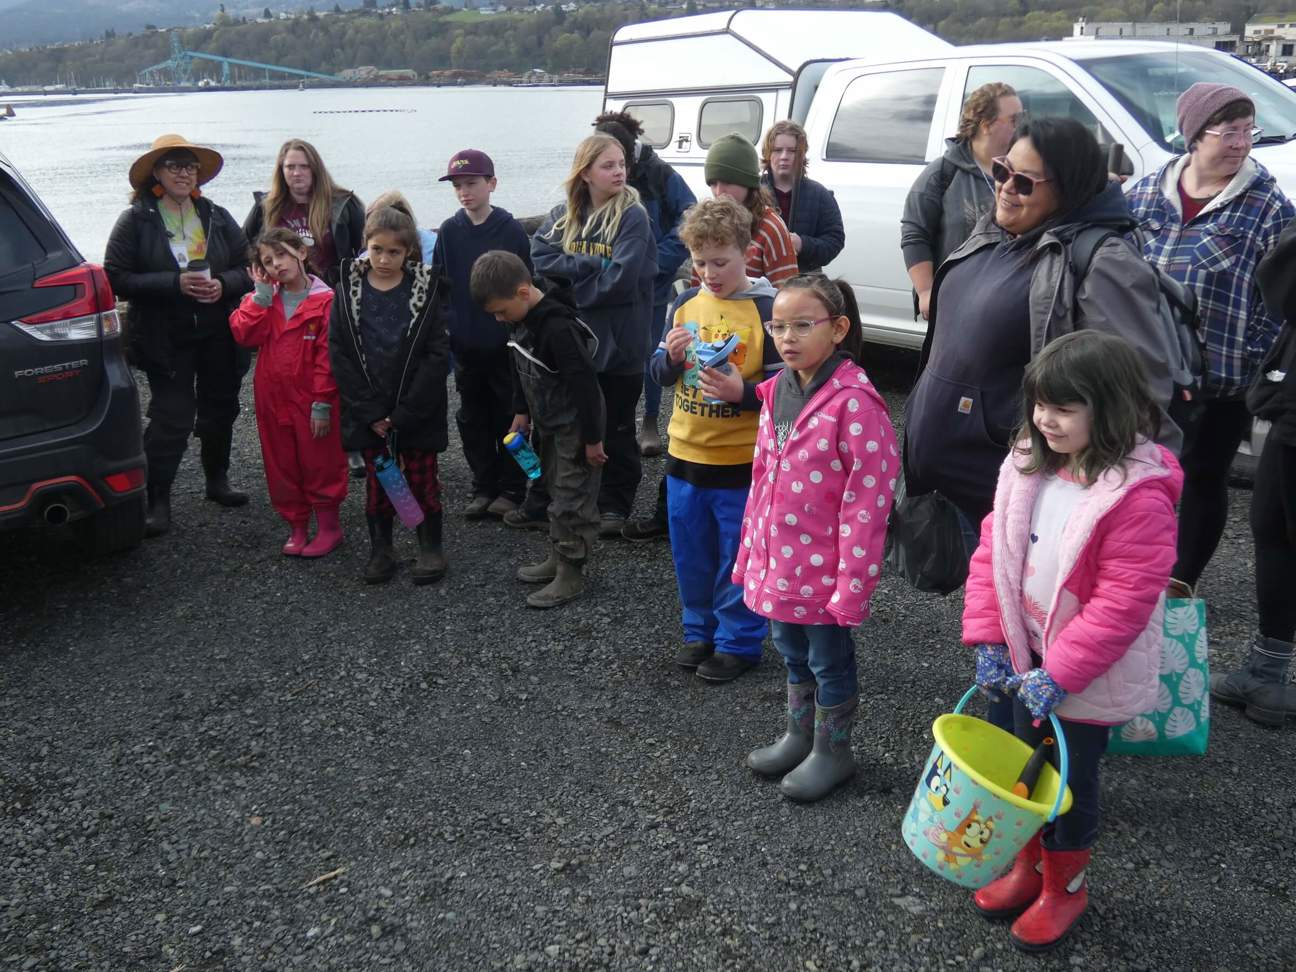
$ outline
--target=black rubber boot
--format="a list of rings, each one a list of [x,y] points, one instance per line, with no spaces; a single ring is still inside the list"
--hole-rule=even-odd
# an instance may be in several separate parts
[[[171,526],[170,484],[163,485],[148,485],[147,490],[147,511],[145,525],[145,536],[151,538],[166,534]]]
[[[233,433],[209,433],[201,438],[201,460],[206,479],[205,498],[215,502],[224,507],[240,507],[247,504],[249,497],[247,493],[233,489],[228,482],[228,472]]]
[[[1243,669],[1229,674],[1212,674],[1210,678],[1210,690],[1212,697],[1226,704],[1244,707],[1244,714],[1253,721],[1268,726],[1281,727],[1287,719],[1296,718],[1296,686],[1288,685],[1288,675],[1293,656],[1293,643],[1269,638],[1257,637]]]
[[[367,516],[367,522],[371,546],[371,552],[363,577],[364,583],[373,584],[386,583],[394,577],[397,571],[397,562],[394,556],[392,539],[393,521],[390,517]]]
[[[811,754],[814,736],[816,682],[787,683],[787,730],[774,744],[750,752],[747,762],[753,771],[766,776],[782,776],[793,770]]]
[[[426,513],[424,519],[417,529],[419,554],[411,575],[412,582],[419,586],[432,583],[443,578],[447,570],[447,562],[442,546],[443,512]]]
[[[810,755],[783,778],[780,787],[785,796],[797,802],[814,802],[826,796],[854,775],[856,768],[850,738],[858,702],[857,697],[853,697],[835,706],[826,708],[816,704],[813,747]]]

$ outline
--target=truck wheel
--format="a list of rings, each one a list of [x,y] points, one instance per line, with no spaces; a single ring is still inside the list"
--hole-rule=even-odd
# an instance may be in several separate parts
[[[123,503],[101,510],[92,516],[74,523],[80,540],[92,557],[102,557],[133,549],[141,543],[144,535],[146,508],[146,497],[142,494]]]

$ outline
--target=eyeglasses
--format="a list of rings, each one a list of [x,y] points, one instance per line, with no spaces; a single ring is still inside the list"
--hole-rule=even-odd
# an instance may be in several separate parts
[[[1008,162],[1007,157],[1000,157],[992,160],[991,175],[996,183],[1005,184],[1010,182],[1015,193],[1021,196],[1030,196],[1038,184],[1053,181],[1048,178],[1039,178],[1015,171]]]
[[[201,165],[197,162],[188,162],[173,160],[163,160],[162,167],[171,174],[198,174]]]
[[[815,320],[797,320],[789,321],[771,320],[763,323],[766,332],[776,339],[783,338],[790,333],[799,338],[806,338],[816,326],[833,319],[829,316]]]
[[[1253,144],[1259,140],[1264,130],[1258,127],[1242,130],[1215,130],[1207,129],[1203,130],[1203,134],[1216,136],[1226,145]]]

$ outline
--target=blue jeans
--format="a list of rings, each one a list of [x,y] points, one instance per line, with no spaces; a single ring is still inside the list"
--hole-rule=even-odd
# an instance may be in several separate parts
[[[788,671],[788,682],[796,684],[812,680],[817,681],[816,703],[823,708],[835,706],[858,694],[857,666],[851,629],[831,624],[804,625],[774,620],[770,622],[773,642],[782,656]]]
[[[723,489],[699,487],[673,476],[667,476],[671,548],[679,587],[685,641],[711,643],[717,652],[735,654],[758,662],[769,623],[749,610],[743,602],[741,587],[733,583],[731,577],[740,540],[741,522],[749,489]]]
[[[662,394],[662,389],[648,372],[648,362],[645,366],[644,392],[643,397],[645,418],[654,417],[659,414]],[[664,331],[664,324],[668,305],[664,303],[653,307],[653,337],[655,338],[650,347],[648,359],[650,362]]]
[[[1111,727],[1059,719],[1068,748],[1069,764],[1069,778],[1067,782],[1073,797],[1072,809],[1042,829],[1042,838],[1045,848],[1055,851],[1088,850],[1097,840],[1101,815],[1100,807],[1099,760],[1106,750]],[[1033,725],[1034,718],[1022,703],[1014,698],[1012,702],[1015,735],[1033,748],[1053,732],[1051,720],[1043,720],[1038,727]],[[1058,760],[1055,747],[1051,760],[1056,768]]]

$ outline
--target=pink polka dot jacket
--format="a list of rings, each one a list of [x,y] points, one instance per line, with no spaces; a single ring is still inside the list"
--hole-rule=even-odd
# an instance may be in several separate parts
[[[880,577],[887,523],[900,466],[897,445],[886,404],[859,366],[847,360],[807,403],[779,449],[773,421],[778,375],[758,385],[757,394],[762,403],[753,464],[753,482],[743,517],[741,541],[732,576],[743,588],[745,605],[761,616],[790,623],[856,626],[869,614],[869,598]]]

